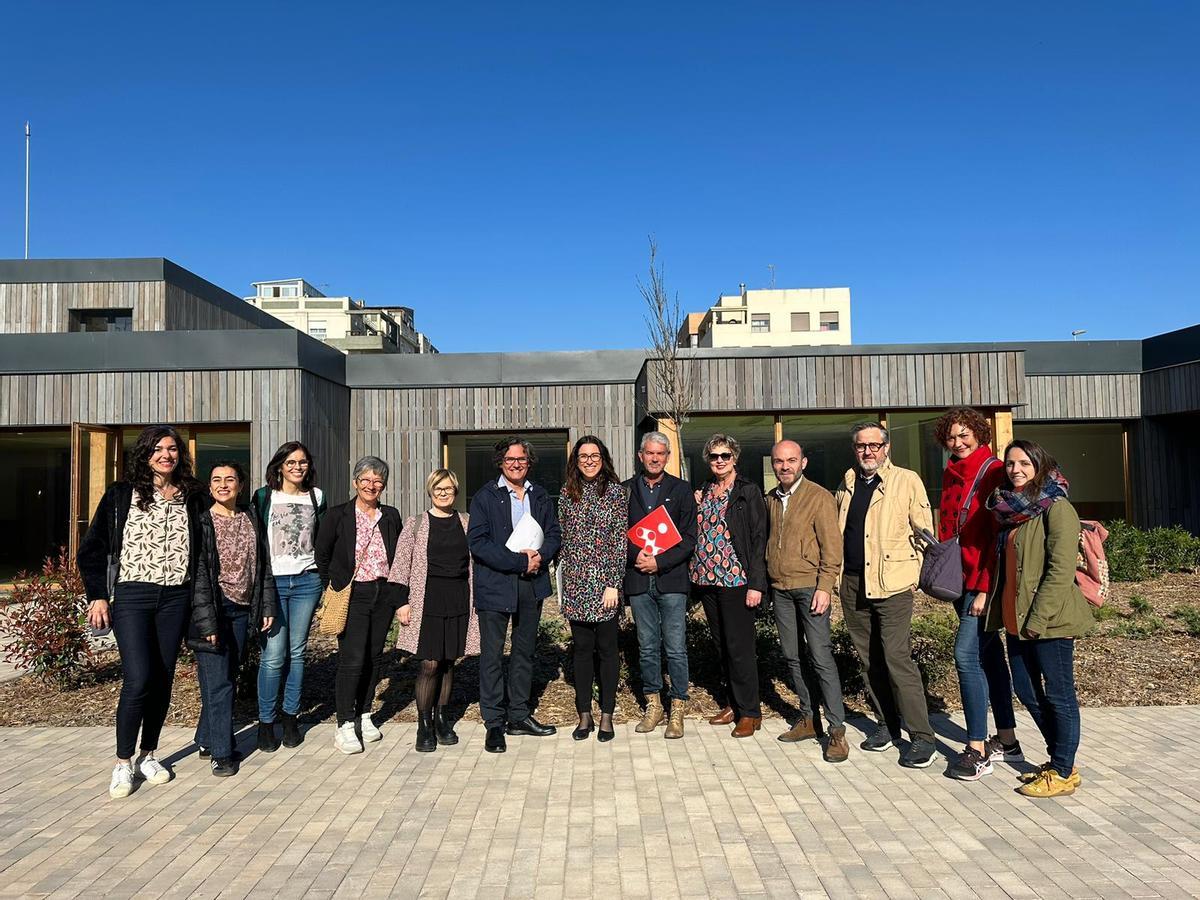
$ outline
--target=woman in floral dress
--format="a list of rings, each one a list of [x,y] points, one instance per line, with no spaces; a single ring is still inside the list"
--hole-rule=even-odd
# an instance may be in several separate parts
[[[628,516],[628,492],[616,475],[609,451],[598,437],[587,435],[578,440],[571,451],[559,511],[562,535],[558,580],[561,612],[570,622],[573,640],[576,701],[579,723],[572,735],[575,740],[585,740],[593,729],[592,708],[592,688],[598,665],[601,718],[597,736],[600,741],[610,741],[616,735],[612,723],[619,670],[618,643],[618,617],[620,609],[620,587],[625,572]]]

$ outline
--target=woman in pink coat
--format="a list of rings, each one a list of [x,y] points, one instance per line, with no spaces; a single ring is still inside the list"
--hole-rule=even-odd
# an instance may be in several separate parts
[[[401,625],[396,646],[421,660],[415,691],[419,721],[415,749],[420,752],[432,752],[439,744],[454,745],[458,740],[446,712],[452,689],[453,666],[460,657],[479,654],[479,629],[472,602],[471,560],[466,538],[468,516],[453,509],[460,484],[454,472],[441,467],[430,474],[425,485],[433,504],[425,514],[407,519],[399,538],[389,580],[407,588],[409,602],[396,613]]]

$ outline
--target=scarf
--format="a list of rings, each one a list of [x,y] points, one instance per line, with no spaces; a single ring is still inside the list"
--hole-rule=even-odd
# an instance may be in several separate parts
[[[1057,468],[1052,470],[1037,496],[1030,497],[1021,492],[1001,488],[997,488],[988,502],[988,508],[992,510],[1002,530],[1010,529],[1043,514],[1054,502],[1067,499],[1069,483]]]

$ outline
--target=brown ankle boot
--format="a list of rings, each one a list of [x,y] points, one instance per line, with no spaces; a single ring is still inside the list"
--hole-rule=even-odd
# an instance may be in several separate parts
[[[663,707],[659,696],[656,694],[647,698],[647,705],[641,720],[635,728],[636,733],[648,733],[653,731],[665,718]]]
[[[735,727],[730,734],[736,738],[750,737],[761,728],[761,717],[751,717],[745,716],[738,719]]]
[[[731,707],[727,706],[722,708],[720,712],[708,719],[709,724],[714,725],[724,725],[733,723],[735,718]]]
[[[665,730],[664,737],[668,739],[675,739],[682,738],[684,733],[684,705],[683,701],[675,700],[672,705],[668,724]]]
[[[825,752],[825,760],[834,764],[848,760],[849,750],[846,734],[845,726],[838,726],[829,728],[828,737],[828,742]]]
[[[778,740],[784,742],[796,742],[816,739],[816,733],[811,718],[807,716],[802,716],[790,729],[779,735]]]

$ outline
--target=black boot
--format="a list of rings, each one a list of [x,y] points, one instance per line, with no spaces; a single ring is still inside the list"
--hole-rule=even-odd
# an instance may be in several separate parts
[[[279,742],[275,735],[273,723],[266,723],[260,722],[258,726],[257,741],[257,749],[262,752],[273,752],[279,748]],[[202,750],[201,755],[203,756],[208,755]]]
[[[418,711],[418,725],[415,746],[416,752],[431,752],[436,750],[438,743],[435,732],[433,710]]]
[[[458,737],[452,727],[450,719],[444,706],[439,706],[435,708],[435,717],[434,719],[437,743],[446,746],[454,745],[458,743]]]
[[[297,717],[289,714],[283,713],[281,717],[283,728],[283,734],[282,743],[284,747],[292,748],[300,746],[303,740],[299,727]]]

